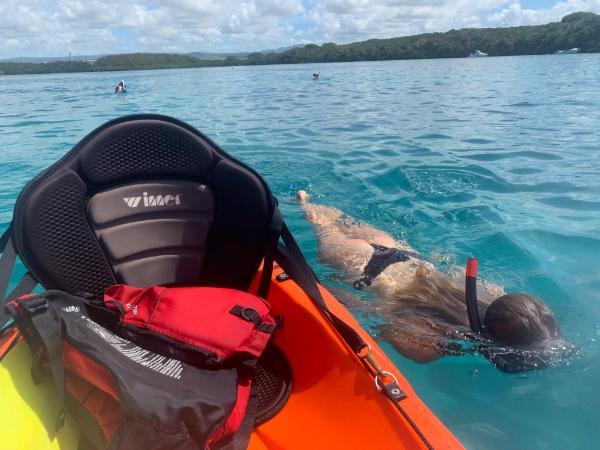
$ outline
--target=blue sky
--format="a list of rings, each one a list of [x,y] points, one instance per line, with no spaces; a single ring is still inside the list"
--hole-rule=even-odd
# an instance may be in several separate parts
[[[318,43],[328,42],[345,43],[373,38],[382,38],[469,27],[489,27],[537,24],[560,20],[566,14],[577,11],[590,11],[600,13],[600,0],[128,0],[0,0],[0,59],[21,56],[63,56],[71,52],[75,55],[142,51],[165,52],[205,51],[210,52],[253,51],[313,42]]]
[[[551,6],[556,3],[555,1],[547,0],[528,0],[524,1],[520,1],[521,5],[523,8],[532,9],[547,8]]]

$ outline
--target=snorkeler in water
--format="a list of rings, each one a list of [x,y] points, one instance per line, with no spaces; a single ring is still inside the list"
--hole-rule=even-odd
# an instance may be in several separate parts
[[[127,87],[125,82],[123,81],[125,80],[122,80],[116,85],[114,93],[126,94],[126,89]]]
[[[380,337],[391,343],[400,354],[421,363],[431,362],[444,356],[474,353],[484,356],[502,371],[515,372],[540,369],[564,359],[574,352],[574,347],[563,340],[557,320],[546,304],[530,295],[518,293],[506,294],[501,287],[485,281],[475,286],[472,269],[465,279],[462,273],[446,274],[436,271],[435,266],[403,242],[398,242],[386,233],[346,216],[338,209],[310,203],[307,192],[301,190],[296,194],[307,220],[312,224],[318,239],[318,253],[321,261],[342,272],[346,281],[358,290],[370,288],[379,299],[371,306],[361,305],[375,314],[384,322],[377,327]]]

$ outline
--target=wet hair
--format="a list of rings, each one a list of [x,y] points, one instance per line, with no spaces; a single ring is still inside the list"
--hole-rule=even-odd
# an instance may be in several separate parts
[[[560,328],[552,312],[545,303],[529,295],[518,293],[504,295],[496,299],[488,306],[484,320],[484,325],[487,335],[494,340],[500,343],[512,345],[528,345],[560,337]]]
[[[455,285],[446,275],[435,271],[424,275],[418,272],[414,279],[409,284],[395,292],[393,303],[396,314],[416,314],[420,316],[428,317],[440,327],[450,330],[456,327],[468,328],[467,313],[464,298],[464,290]]]

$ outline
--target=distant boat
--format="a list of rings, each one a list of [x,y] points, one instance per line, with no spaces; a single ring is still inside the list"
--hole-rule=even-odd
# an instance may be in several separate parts
[[[575,54],[579,53],[581,49],[579,48],[571,48],[573,49],[565,50],[558,50],[554,53],[558,55],[567,54]]]
[[[488,53],[485,53],[479,50],[476,50],[476,51],[470,54],[469,57],[472,58],[483,57],[487,57],[488,55]]]

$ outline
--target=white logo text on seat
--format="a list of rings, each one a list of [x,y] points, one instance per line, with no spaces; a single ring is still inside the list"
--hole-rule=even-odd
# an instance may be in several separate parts
[[[126,205],[131,208],[135,208],[139,206],[147,207],[164,206],[178,206],[181,204],[181,200],[182,194],[167,194],[149,195],[145,191],[142,196],[128,197],[122,198]]]

